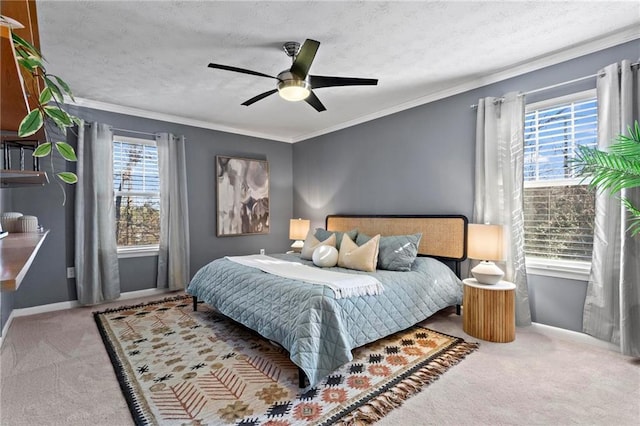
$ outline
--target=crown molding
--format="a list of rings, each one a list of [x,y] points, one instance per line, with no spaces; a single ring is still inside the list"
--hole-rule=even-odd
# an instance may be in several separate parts
[[[76,100],[72,100],[66,95],[64,99],[65,104],[128,115],[173,123],[214,130],[229,133],[283,142],[292,143],[292,139],[264,133],[251,131],[200,120],[192,119],[176,115],[152,111],[84,98],[74,97]]]
[[[325,128],[320,130],[291,137],[287,137],[247,130],[184,117],[82,98],[75,98],[75,102],[65,96],[65,103],[78,106],[191,126],[281,142],[292,143],[300,142],[390,115],[462,93],[518,76],[602,50],[640,38],[640,27],[633,25],[605,36],[557,51],[495,73],[465,82],[457,85],[410,101]]]

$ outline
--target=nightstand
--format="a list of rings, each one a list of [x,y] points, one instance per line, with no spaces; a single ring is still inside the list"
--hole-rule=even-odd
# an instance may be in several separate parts
[[[463,279],[464,288],[463,305],[463,330],[468,334],[483,340],[502,343],[514,341],[515,337],[515,286],[512,282],[501,281],[496,284],[490,285],[481,284],[474,278]]]

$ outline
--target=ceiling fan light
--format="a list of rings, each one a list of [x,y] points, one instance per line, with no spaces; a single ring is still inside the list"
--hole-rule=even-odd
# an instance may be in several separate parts
[[[307,98],[311,93],[310,86],[305,80],[286,80],[278,82],[278,92],[281,97],[286,100],[294,102],[303,100]]]

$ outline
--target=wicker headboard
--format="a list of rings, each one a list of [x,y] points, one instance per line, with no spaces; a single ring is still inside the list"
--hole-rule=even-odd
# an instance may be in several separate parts
[[[418,249],[418,255],[429,256],[458,263],[466,259],[466,243],[468,219],[462,215],[411,215],[407,216],[393,215],[377,215],[373,216],[359,215],[328,215],[326,219],[326,229],[332,231],[346,231],[356,228],[361,232],[372,236],[378,234],[383,236],[422,233],[422,237]]]

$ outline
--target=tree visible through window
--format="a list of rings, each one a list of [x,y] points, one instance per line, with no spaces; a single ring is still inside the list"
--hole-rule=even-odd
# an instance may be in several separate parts
[[[595,212],[595,193],[579,180],[571,162],[575,158],[577,145],[595,146],[597,142],[597,102],[592,92],[575,95],[570,98],[550,100],[539,106],[533,105],[527,109],[525,120],[525,147],[524,184],[525,254],[530,257],[565,260],[591,261]]]
[[[117,245],[121,247],[144,246],[155,245],[159,244],[160,220],[160,197],[157,148],[154,141],[148,140],[114,136],[113,149],[113,163],[116,231]]]

